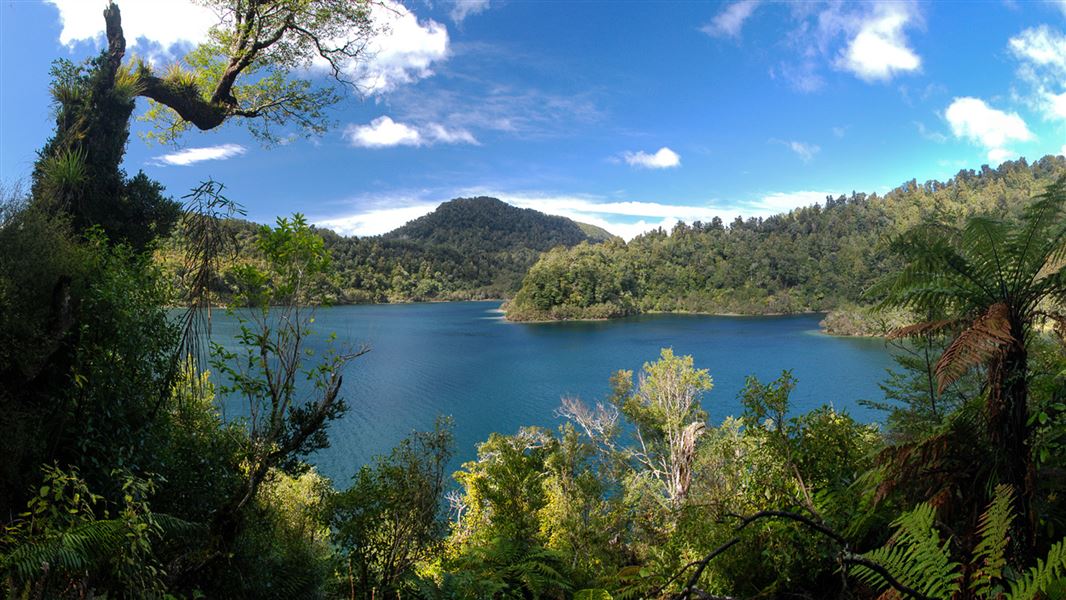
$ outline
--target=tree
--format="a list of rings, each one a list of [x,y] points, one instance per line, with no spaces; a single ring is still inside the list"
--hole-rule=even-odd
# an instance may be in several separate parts
[[[999,477],[1016,490],[1017,523],[1012,530],[1016,562],[1023,566],[1033,556],[1037,518],[1034,508],[1036,480],[1031,443],[1028,349],[1037,324],[1049,319],[1062,324],[1066,316],[1048,309],[1060,307],[1066,299],[1066,176],[1047,188],[1024,212],[1019,222],[980,216],[970,217],[961,228],[933,221],[917,226],[894,241],[894,246],[907,264],[901,271],[886,278],[875,290],[886,293],[883,305],[911,308],[919,315],[941,310],[948,318],[917,323],[894,331],[896,337],[916,336],[938,331],[952,331],[952,340],[935,365],[939,393],[973,367],[985,366],[987,375],[986,419],[989,438],[997,449]]]
[[[184,57],[185,65],[175,64],[160,78],[149,64],[138,60],[131,71],[136,82],[136,94],[154,102],[147,116],[161,126],[155,137],[165,141],[173,140],[192,125],[201,130],[211,130],[234,118],[243,119],[254,135],[268,141],[278,139],[270,127],[294,124],[309,132],[324,133],[329,123],[324,110],[342,98],[335,85],[316,86],[310,79],[293,76],[323,62],[337,82],[355,87],[358,83],[347,76],[355,64],[367,57],[367,46],[375,30],[371,18],[372,1],[364,0],[203,0],[219,17],[219,24],[209,31],[208,40]],[[119,7],[112,2],[104,12],[108,45],[105,61],[112,73],[118,73],[126,51]]]
[[[634,389],[631,371],[619,371],[612,378],[613,393],[610,406],[600,405],[592,411],[577,399],[564,399],[560,415],[576,422],[592,440],[610,452],[621,452],[624,460],[632,464],[639,476],[655,482],[658,491],[669,506],[676,508],[684,498],[690,485],[697,440],[706,427],[706,415],[700,404],[700,396],[714,386],[706,369],[694,369],[692,356],[676,357],[671,348],[663,348],[658,361],[645,364]],[[632,425],[636,444],[620,450],[615,438],[619,434],[618,419],[619,411]]]
[[[347,562],[348,588],[362,598],[392,597],[408,583],[417,563],[432,559],[442,547],[446,528],[441,512],[444,495],[444,477],[446,466],[452,454],[453,438],[450,419],[440,418],[432,432],[417,432],[401,442],[388,456],[378,458],[373,466],[364,466],[355,476],[351,486],[332,499],[330,519],[334,542]]]
[[[277,468],[287,471],[299,470],[303,465],[300,458],[329,445],[325,425],[343,414],[346,407],[340,395],[343,369],[348,362],[370,350],[366,348],[347,354],[339,354],[330,349],[312,366],[306,364],[315,353],[305,345],[311,334],[317,293],[330,264],[321,237],[314,234],[302,215],[296,214],[292,219],[278,218],[276,228],[261,226],[256,243],[266,262],[265,268],[247,263],[237,268],[237,275],[241,292],[237,300],[246,307],[240,314],[239,351],[231,351],[216,343],[212,351],[212,365],[227,383],[220,388],[224,394],[233,393],[246,399],[249,442],[244,459],[248,466],[246,485],[219,514],[218,525],[224,537],[232,537],[235,515],[253,499],[270,470]]]

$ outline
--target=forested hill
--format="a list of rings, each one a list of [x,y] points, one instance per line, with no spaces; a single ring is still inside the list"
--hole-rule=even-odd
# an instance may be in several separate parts
[[[605,239],[611,237],[609,233],[592,226],[584,226],[564,217],[547,215],[532,209],[521,209],[494,198],[487,197],[457,198],[441,204],[435,211],[409,222],[405,225],[381,236],[384,240],[413,240],[431,245],[455,247],[475,251],[495,252],[506,249],[525,248],[544,251],[560,245],[569,246],[591,239]],[[584,227],[593,228],[588,233]]]
[[[737,219],[728,225],[717,219],[709,223],[679,224],[669,232],[658,230],[639,236],[628,243],[613,241],[597,246],[584,244],[548,252],[531,269],[507,311],[508,318],[515,320],[607,318],[650,311],[685,311],[719,313],[761,314],[827,310],[867,301],[862,294],[876,278],[899,267],[887,244],[891,236],[934,214],[953,221],[975,213],[1001,214],[1018,212],[1037,192],[1066,172],[1066,158],[1048,156],[1030,165],[1023,159],[1002,163],[997,169],[963,170],[947,182],[931,181],[921,184],[913,180],[883,195],[859,193],[826,198],[826,202],[764,219]]]
[[[335,301],[342,303],[393,302],[511,297],[519,288],[525,274],[543,252],[556,247],[571,247],[580,243],[596,243],[614,237],[604,230],[557,216],[550,216],[531,209],[520,209],[494,198],[477,197],[456,199],[441,204],[436,210],[384,235],[369,237],[346,237],[329,230],[317,229],[333,259]],[[258,252],[251,242],[255,229],[251,223],[234,221],[231,225],[237,233],[238,261],[255,261]],[[166,242],[157,256],[179,282],[182,241],[178,233]],[[220,296],[225,296],[230,284],[223,279],[216,287]]]

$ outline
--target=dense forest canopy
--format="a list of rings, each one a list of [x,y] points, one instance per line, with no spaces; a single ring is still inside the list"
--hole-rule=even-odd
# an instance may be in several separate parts
[[[530,270],[514,300],[507,307],[508,319],[525,320],[611,317],[649,311],[682,311],[754,314],[824,311],[852,304],[868,304],[878,299],[864,297],[865,290],[880,276],[899,267],[899,260],[889,248],[892,237],[932,216],[958,221],[972,214],[1017,215],[1033,197],[1066,172],[1066,157],[1047,156],[1031,164],[1023,160],[1005,162],[995,169],[963,170],[947,182],[908,182],[882,196],[862,193],[826,198],[826,202],[765,218],[736,219],[728,225],[717,218],[709,223],[678,224],[670,231],[659,230],[643,234],[626,243],[615,241],[596,246],[580,245],[547,253]]]

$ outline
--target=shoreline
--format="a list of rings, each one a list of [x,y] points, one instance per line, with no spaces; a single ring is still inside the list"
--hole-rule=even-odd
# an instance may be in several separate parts
[[[559,323],[580,322],[603,322],[612,321],[645,315],[681,315],[735,318],[779,317],[809,315],[830,315],[833,310],[808,310],[788,312],[742,313],[681,310],[673,311],[656,310],[644,311],[628,315],[615,317],[587,317],[583,318],[515,320],[508,317],[504,306],[509,300],[505,298],[469,298],[467,299],[451,299],[413,300],[394,302],[363,302],[324,304],[319,307],[408,305],[425,304],[441,304],[467,302],[497,302],[501,304],[495,310],[501,314],[500,319],[503,323],[537,325]],[[884,334],[870,333],[834,333],[824,326],[824,318],[819,324],[819,333],[835,337],[846,338],[872,339],[885,338]],[[226,310],[230,307],[223,304],[212,304],[209,308],[213,310]],[[170,306],[168,310],[185,310],[187,306]]]

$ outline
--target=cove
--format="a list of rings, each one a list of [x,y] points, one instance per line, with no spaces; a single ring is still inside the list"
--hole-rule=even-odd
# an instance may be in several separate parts
[[[858,404],[860,399],[883,399],[879,385],[893,361],[882,340],[833,337],[819,333],[820,314],[762,317],[729,317],[659,314],[607,321],[524,324],[503,321],[498,302],[460,302],[450,303],[336,306],[318,309],[314,329],[318,335],[310,346],[321,350],[325,334],[336,333],[339,347],[369,345],[372,352],[347,365],[342,392],[350,410],[329,428],[331,447],[311,457],[319,470],[342,488],[361,465],[388,451],[413,430],[430,430],[437,415],[451,415],[455,422],[455,467],[476,457],[476,446],[493,432],[512,433],[525,424],[555,428],[563,421],[554,415],[562,396],[573,395],[590,403],[608,396],[610,374],[619,369],[638,371],[645,362],[657,360],[661,347],[672,347],[678,355],[693,355],[696,367],[709,369],[715,387],[702,400],[713,424],[742,411],[737,396],[749,374],[768,382],[790,368],[799,382],[792,396],[793,411],[804,412],[827,403],[869,423],[882,416]],[[237,319],[219,310],[213,314],[212,339],[233,349]],[[240,412],[239,400],[225,401],[228,417]]]

